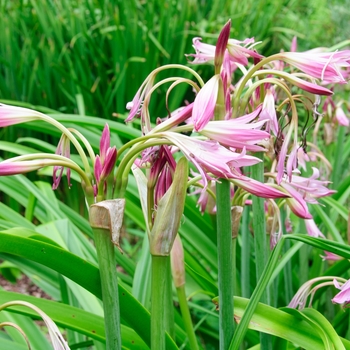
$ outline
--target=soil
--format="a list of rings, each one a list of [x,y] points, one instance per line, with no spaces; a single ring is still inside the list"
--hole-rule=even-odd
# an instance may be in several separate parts
[[[51,297],[49,296],[39,288],[39,287],[32,283],[32,282],[26,275],[22,275],[21,278],[17,279],[17,282],[13,284],[7,280],[1,275],[0,276],[0,285],[4,290],[9,291],[15,292],[32,296],[39,298],[51,299]]]

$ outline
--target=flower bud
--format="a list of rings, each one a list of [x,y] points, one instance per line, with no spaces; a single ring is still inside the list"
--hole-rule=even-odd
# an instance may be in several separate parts
[[[179,160],[176,168],[172,184],[164,196],[160,200],[158,203],[157,212],[152,230],[150,236],[150,251],[152,255],[161,256],[167,256],[169,255],[180,225],[181,218],[183,213],[186,195],[188,174],[188,161],[184,157]]]
[[[181,239],[177,234],[171,251],[171,269],[175,287],[178,288],[184,285],[185,283],[185,274],[184,257],[184,253],[182,244]]]

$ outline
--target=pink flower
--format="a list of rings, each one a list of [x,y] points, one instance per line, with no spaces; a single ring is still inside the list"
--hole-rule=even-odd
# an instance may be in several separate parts
[[[62,135],[58,144],[55,154],[63,156],[69,159],[70,159],[70,140],[65,136],[67,135],[63,134]],[[60,183],[63,174],[64,168],[61,164],[61,166],[55,165],[53,169],[53,180],[52,189],[55,190],[57,189]],[[69,188],[71,185],[70,180],[71,170],[70,168],[66,168],[66,174]]]
[[[40,113],[30,109],[19,107],[2,104],[0,104],[0,127],[4,127],[12,125],[19,124],[24,122],[28,122],[40,119],[43,115]]]
[[[319,229],[313,219],[309,219],[304,221],[305,223],[306,229],[309,236],[314,237],[318,237],[325,238],[325,237]]]
[[[292,149],[288,157],[288,159],[286,165],[286,172],[288,176],[289,181],[291,181],[292,175],[293,170],[297,168],[297,162],[298,150],[299,146],[296,144],[294,144]]]
[[[252,38],[241,41],[233,39],[229,39],[227,45],[227,49],[229,53],[229,59],[231,63],[239,63],[243,65],[248,65],[248,57],[253,57],[259,59],[263,58],[263,56],[254,51],[250,49],[249,45],[254,43],[254,38]],[[197,54],[189,54],[185,56],[190,57],[188,56],[196,58],[190,63],[195,64],[201,64],[209,62],[214,62],[216,47],[212,45],[201,42],[201,38],[197,37],[193,39],[193,46]]]
[[[43,159],[41,160],[32,160],[16,162],[10,162],[6,161],[0,162],[0,176],[4,176],[22,174],[37,170],[48,165],[52,165],[52,160],[51,162],[47,160]]]
[[[106,179],[114,169],[115,164],[117,156],[117,151],[115,146],[110,147],[110,133],[108,124],[106,122],[100,141],[100,155],[96,156],[94,167],[94,173],[97,185],[98,184]]]
[[[185,56],[190,57],[194,57],[194,60],[190,63],[195,64],[201,64],[209,62],[214,62],[216,46],[204,43],[201,42],[202,38],[196,37],[194,38],[193,39],[193,48],[195,49],[196,53],[197,54],[188,54]]]
[[[171,114],[170,118],[167,119],[163,121],[153,128],[148,134],[157,133],[155,132],[165,131],[170,129],[186,121],[191,117],[193,108],[193,103],[189,104],[189,105],[182,107],[179,108],[173,112]]]
[[[332,299],[332,301],[333,303],[342,304],[346,305],[350,303],[350,280],[349,280],[340,286],[337,280],[335,278],[333,281],[335,287],[341,291]]]
[[[339,124],[339,125],[348,127],[349,125],[349,120],[347,116],[345,114],[343,110],[340,106],[337,106],[335,112],[335,117]]]
[[[153,158],[150,171],[148,186],[155,187],[154,196],[155,206],[165,194],[167,192],[173,181],[174,171],[175,173],[176,163],[168,145],[163,145],[159,147],[159,148]]]
[[[271,129],[273,133],[276,137],[279,129],[278,122],[275,107],[275,99],[273,94],[270,89],[268,89],[265,96],[262,109],[260,114],[259,117],[259,121],[262,120],[267,121],[266,128],[267,132],[270,132]]]
[[[257,158],[245,154],[244,152],[239,154],[227,149],[214,141],[201,141],[181,134],[170,132],[164,132],[159,135],[167,139],[180,149],[189,161],[192,162],[199,172],[205,182],[204,191],[208,185],[207,180],[211,180],[213,178],[207,173],[210,173],[219,178],[235,178],[239,172],[235,169],[244,166],[249,166],[262,161]]]
[[[335,254],[327,251],[324,251],[325,255],[326,256],[321,256],[322,260],[325,261],[337,261],[343,259],[343,258],[338,255]]]
[[[241,64],[245,66],[248,64],[248,57],[252,57],[259,60],[263,58],[264,57],[253,50],[251,50],[251,45],[249,48],[249,44],[254,44],[255,41],[253,37],[249,39],[245,39],[244,41],[241,41],[233,39],[229,39],[227,47],[228,50],[230,55],[230,59],[232,62],[236,62]],[[241,45],[243,44],[244,46]]]
[[[104,163],[108,150],[110,147],[110,134],[109,125],[106,123],[104,128],[102,134],[100,141],[100,152],[99,154],[101,158],[101,162]]]
[[[284,198],[289,197],[289,194],[283,192],[271,186],[252,179],[243,175],[239,176],[236,175],[231,181],[238,186],[242,188],[248,192],[259,197],[275,199],[278,198]]]
[[[292,40],[291,45],[290,51],[292,52],[296,52],[297,50],[297,38],[295,35]]]
[[[117,151],[115,146],[111,147],[113,148],[108,148],[104,161],[102,161],[102,158],[98,155],[96,156],[94,168],[94,173],[97,184],[104,180],[110,175],[114,168],[116,160],[117,155]]]
[[[288,80],[294,85],[305,91],[318,95],[324,95],[328,96],[333,94],[334,93],[330,90],[317,84],[309,82],[305,80],[299,78],[292,74],[288,74],[289,76]]]
[[[322,80],[327,83],[345,83],[349,73],[345,70],[350,67],[350,50],[346,50],[344,51],[339,51],[331,53],[323,52],[316,52],[312,51],[299,53],[297,52],[286,52],[278,54],[279,58],[309,75]]]
[[[203,135],[212,140],[218,141],[220,144],[237,149],[241,149],[245,148],[250,151],[263,151],[264,148],[255,144],[264,139],[269,138],[269,133],[259,130],[265,123],[265,121],[254,123],[249,123],[249,121],[254,120],[259,114],[261,110],[261,106],[253,112],[245,116],[234,119],[215,121],[211,121],[199,132]]]
[[[145,98],[148,94],[152,88],[153,86],[156,74],[157,73],[153,72],[149,74],[149,75],[142,84],[131,102],[127,102],[126,109],[130,110],[129,114],[125,121],[125,122],[129,122],[133,120],[134,118],[140,116],[141,114],[142,124],[146,124],[147,129],[151,129],[150,128],[148,124],[148,120],[145,120],[141,113],[142,108]]]
[[[291,186],[297,190],[302,195],[304,200],[309,203],[316,204],[318,203],[317,198],[328,196],[336,192],[333,190],[329,190],[326,186],[331,182],[327,181],[317,180],[319,177],[319,170],[313,166],[313,173],[310,178],[306,178],[301,176],[293,175],[292,176],[291,182],[284,181],[281,183],[282,187],[283,187],[289,190]]]
[[[218,96],[219,86],[221,78],[219,74],[216,74],[207,82],[199,92],[196,97],[193,105],[192,120],[194,124],[194,130],[198,131],[202,130],[212,117],[213,117]]]
[[[284,180],[281,182],[281,186],[287,190],[291,197],[286,200],[294,214],[302,218],[307,219],[312,219],[312,217],[308,210],[307,203],[317,204],[317,198],[319,198],[333,194],[336,191],[330,190],[325,186],[330,182],[326,181],[317,180],[319,173],[318,169],[313,168],[313,175],[309,178],[305,178],[300,176],[292,175],[290,183]]]
[[[219,73],[221,68],[226,50],[229,37],[230,36],[231,20],[229,20],[225,25],[221,31],[216,44],[215,53],[214,64]]]
[[[299,192],[295,190],[293,189],[295,188],[291,187],[287,189],[289,194],[290,194],[290,198],[286,198],[286,202],[294,214],[301,218],[306,219],[312,219],[312,215],[309,212],[307,204],[303,198],[299,193]],[[286,186],[281,186],[284,187]]]

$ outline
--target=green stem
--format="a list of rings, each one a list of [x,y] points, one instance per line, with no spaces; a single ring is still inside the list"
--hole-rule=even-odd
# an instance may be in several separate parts
[[[258,284],[262,275],[267,262],[266,225],[265,220],[264,199],[260,197],[253,196],[253,203],[252,207],[253,211],[254,244],[255,248],[256,278]],[[251,167],[252,173],[252,178],[260,182],[264,183],[264,161],[258,163]],[[260,333],[261,347],[262,350],[270,348],[269,343],[269,336],[263,333]],[[266,289],[266,291],[262,297],[261,301],[266,304],[269,304],[269,289]],[[256,157],[263,160],[264,156],[265,155],[261,152],[255,154]]]
[[[249,220],[249,206],[245,206],[244,208],[241,227],[242,242],[241,265],[241,277],[242,293],[242,297],[249,298],[251,293],[250,292],[250,243]]]
[[[170,256],[158,256],[152,255],[152,282],[151,287],[152,291],[151,296],[151,350],[165,350],[165,332],[173,333],[173,329],[171,320],[172,308],[169,300],[170,298],[169,285],[171,290],[170,265]]]
[[[99,264],[100,274],[101,278],[102,298],[103,302],[106,338],[106,350],[116,350],[121,349],[120,315],[119,307],[118,286],[117,274],[115,260],[115,255],[114,246],[111,242],[109,230],[93,228],[95,242]]]
[[[219,328],[220,350],[227,350],[234,333],[233,311],[234,307],[233,302],[233,297],[234,293],[233,288],[233,273],[232,268],[233,264],[232,249],[231,211],[230,190],[230,182],[225,179],[220,179],[220,184],[218,181],[216,185],[217,197],[217,238],[218,260],[218,274],[219,296],[219,303],[220,307],[219,312]]]
[[[290,259],[285,265],[283,270],[284,270],[283,274],[284,280],[285,293],[284,297],[286,305],[288,304],[291,299],[292,299],[294,294],[293,290],[292,271],[292,263]],[[285,222],[286,220],[286,210],[282,207],[280,212],[281,214],[282,229],[283,235],[287,234]],[[288,239],[285,244],[284,250],[285,254],[291,247],[290,242]]]
[[[342,172],[341,168],[342,164],[343,153],[344,139],[346,127],[340,126],[339,127],[334,156],[333,170],[332,173],[332,181],[331,188],[336,189],[338,186],[342,178],[340,175]]]
[[[194,330],[192,321],[186,297],[185,288],[184,284],[181,286],[176,288],[180,306],[181,313],[185,328],[188,337],[190,348],[190,349],[194,350],[198,350],[199,349],[196,337]]]

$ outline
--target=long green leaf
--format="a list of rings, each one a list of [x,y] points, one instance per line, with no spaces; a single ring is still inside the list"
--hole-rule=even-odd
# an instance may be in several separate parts
[[[20,234],[24,231],[28,234],[32,233],[35,238],[35,232],[23,229],[13,229],[6,232],[0,232],[0,252],[8,253],[26,258],[35,261],[53,269],[72,280],[96,296],[101,299],[101,286],[99,273],[97,267],[65,250],[44,242],[34,239],[21,237]],[[121,316],[137,333],[145,342],[146,344],[150,344],[150,316],[147,310],[124,288],[120,284],[119,289],[119,298],[120,302]],[[171,349],[176,347],[169,337],[167,337],[167,344]]]
[[[0,291],[0,304],[16,300],[26,301],[33,304],[38,307],[43,311],[58,325],[78,332],[98,341],[105,342],[104,324],[103,317],[97,315],[68,305],[34,297],[11,292]],[[123,345],[131,349],[146,349],[148,348],[138,335],[131,329],[125,326],[122,326],[122,331]],[[34,311],[28,308],[24,308],[20,306],[14,306],[5,310],[29,316],[36,319],[41,319]]]

